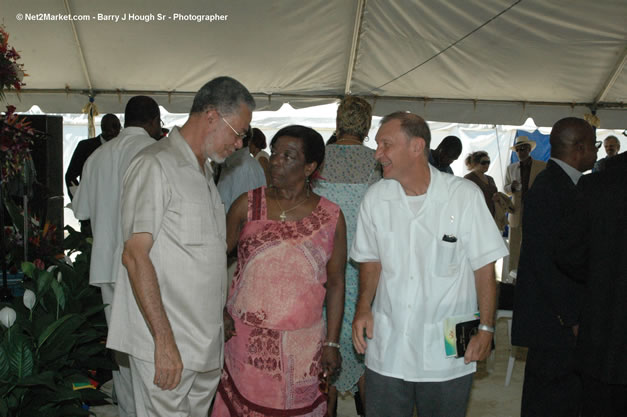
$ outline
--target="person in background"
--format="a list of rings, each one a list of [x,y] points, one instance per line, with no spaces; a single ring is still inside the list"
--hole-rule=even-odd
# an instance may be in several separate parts
[[[521,416],[578,417],[582,394],[581,381],[576,369],[575,347],[580,321],[581,305],[585,295],[584,286],[566,277],[556,266],[555,250],[562,244],[559,232],[560,221],[575,208],[576,186],[583,173],[592,168],[596,159],[595,134],[591,125],[583,119],[568,117],[555,122],[550,135],[551,157],[543,171],[539,173],[526,196],[524,209],[522,246],[515,290],[512,329],[512,344],[529,348],[525,370],[522,399]]]
[[[450,135],[450,136],[445,137],[435,150],[430,150],[429,155],[429,163],[435,167],[440,171],[454,175],[452,168],[450,167],[451,163],[458,159],[462,151],[462,145],[461,141],[458,137]]]
[[[505,193],[512,197],[512,201],[514,206],[514,212],[508,216],[509,226],[509,271],[517,270],[518,266],[522,237],[523,215],[524,201],[528,191],[533,184],[537,176],[546,166],[545,162],[533,159],[530,155],[533,150],[536,146],[536,142],[530,139],[526,136],[520,136],[516,138],[514,145],[511,149],[515,151],[518,157],[519,161],[512,164],[507,167],[504,188]]]
[[[76,147],[72,156],[65,175],[65,180],[70,199],[73,198],[74,191],[80,182],[79,179],[82,173],[84,164],[89,157],[98,147],[117,136],[121,129],[121,123],[117,116],[113,114],[105,114],[101,121],[101,134],[93,138],[86,139],[79,142]]]
[[[475,183],[481,190],[489,210],[492,216],[495,217],[495,204],[496,194],[498,191],[493,178],[486,174],[490,165],[490,157],[486,151],[477,151],[468,155],[465,160],[465,163],[467,167],[471,172],[463,177]]]
[[[380,167],[374,157],[375,151],[367,147],[363,143],[370,129],[372,117],[372,108],[368,102],[358,97],[348,96],[342,100],[337,110],[336,129],[336,141],[330,146],[327,142],[325,161],[321,175],[323,180],[319,181],[316,192],[339,205],[345,217],[347,232],[347,248],[352,245],[360,203],[369,186],[381,178]],[[340,338],[340,349],[342,356],[342,368],[329,389],[329,416],[334,417],[336,413],[338,392],[351,391],[354,395],[358,414],[363,415],[362,401],[365,396],[365,385],[363,356],[356,353],[352,344],[352,325],[359,288],[358,265],[347,261],[345,276],[345,292],[344,313]]]
[[[124,177],[121,210],[123,247],[122,264],[118,270],[106,347],[129,354],[137,417],[172,416],[206,417],[219,380],[222,365],[224,336],[223,308],[226,295],[226,228],[224,207],[213,180],[209,159],[220,163],[242,145],[242,139],[247,133],[255,104],[253,97],[242,84],[230,77],[218,77],[205,84],[195,95],[188,119],[182,127],[173,127],[167,137],[145,148],[133,159]]]
[[[269,170],[269,157],[268,153],[263,150],[267,147],[266,138],[264,134],[261,130],[257,128],[252,128],[252,137],[250,138],[248,146],[250,154],[257,160],[263,169],[266,179],[266,184],[269,185],[270,183]]]
[[[593,167],[592,172],[597,172],[603,169],[605,162],[609,159],[619,154],[620,148],[620,142],[616,136],[610,135],[604,139],[603,144],[604,148],[606,152],[607,156],[603,158],[598,160]]]
[[[557,264],[559,269],[570,278],[585,285],[586,293],[583,302],[576,349],[576,367],[581,373],[584,396],[581,416],[586,417],[604,416],[616,417],[627,416],[627,358],[625,351],[627,336],[624,326],[627,315],[627,206],[627,152],[608,159],[606,168],[597,174],[583,176],[577,186],[577,198],[574,206],[562,221],[560,232],[560,242],[556,249]],[[607,220],[611,212],[611,221]]]
[[[339,371],[341,364],[339,338],[344,302],[344,274],[346,258],[346,228],[344,218],[338,206],[313,192],[311,185],[324,160],[325,148],[322,136],[312,129],[302,126],[288,126],[278,131],[271,142],[270,172],[272,180],[271,188],[261,187],[239,197],[232,206],[227,217],[227,250],[238,249],[238,264],[226,307],[235,327],[226,326],[225,331],[228,342],[225,347],[224,367],[212,415],[216,417],[253,415],[258,417],[295,416],[325,416],[327,409],[326,399],[319,385]],[[326,299],[326,327],[322,311]]]
[[[266,177],[263,169],[259,162],[252,157],[249,151],[249,141],[250,135],[243,138],[243,147],[232,154],[221,165],[221,170],[219,179],[217,183],[217,187],[225,207],[227,214],[232,203],[241,195],[252,189],[258,188],[266,185]]]
[[[160,136],[160,110],[155,100],[146,96],[135,96],[130,99],[126,105],[124,118],[125,126],[118,136],[99,147],[86,161],[79,186],[72,202],[72,208],[77,219],[91,221],[93,236],[93,246],[90,261],[89,281],[91,285],[100,287],[104,304],[108,305],[105,309],[106,322],[110,323],[111,312],[117,269],[121,264],[122,227],[120,217],[120,202],[122,190],[122,179],[133,157],[144,148],[154,143]],[[120,370],[113,370],[114,389],[117,397],[119,416],[123,417],[136,415],[129,359],[127,355],[116,351],[115,358]]]

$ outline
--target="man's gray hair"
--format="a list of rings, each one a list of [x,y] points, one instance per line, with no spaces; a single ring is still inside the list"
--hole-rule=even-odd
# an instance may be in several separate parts
[[[214,109],[223,116],[231,115],[239,110],[240,105],[244,103],[252,112],[255,108],[255,100],[245,86],[238,81],[230,77],[222,76],[214,79],[208,82],[196,93],[190,113],[191,114],[204,112],[211,109]]]
[[[415,137],[421,137],[425,142],[425,151],[428,155],[431,139],[431,135],[429,127],[425,120],[421,117],[412,113],[397,111],[386,116],[381,120],[380,125],[382,125],[393,120],[399,120],[401,124],[401,129],[408,139]]]

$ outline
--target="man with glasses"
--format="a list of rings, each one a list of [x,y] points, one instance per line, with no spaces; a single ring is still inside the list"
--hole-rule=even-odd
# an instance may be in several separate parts
[[[221,163],[237,149],[242,147],[242,139],[248,130],[255,104],[253,97],[241,83],[229,77],[219,77],[205,84],[196,94],[188,119],[182,127],[174,127],[167,137],[141,151],[131,163],[125,175],[121,209],[123,250],[115,291],[107,347],[129,354],[137,416],[179,416],[206,417],[219,380],[223,357],[224,334],[230,338],[230,329],[223,330],[223,310],[226,293],[226,228],[224,207],[212,178],[210,161]]]
[[[519,161],[512,164],[507,167],[504,187],[505,193],[511,196],[514,207],[514,212],[509,214],[509,248],[510,252],[509,259],[509,271],[516,270],[518,266],[522,236],[523,205],[527,192],[531,187],[536,177],[546,166],[545,162],[533,159],[530,155],[533,150],[536,146],[536,142],[530,139],[526,136],[520,136],[516,138],[514,145],[511,149],[515,151],[518,157]]]

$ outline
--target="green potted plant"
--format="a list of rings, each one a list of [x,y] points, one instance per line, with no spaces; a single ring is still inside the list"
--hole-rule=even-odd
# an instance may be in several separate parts
[[[96,289],[88,284],[90,243],[79,233],[68,227],[69,235],[63,243],[69,255],[77,251],[74,263],[66,257],[58,260],[48,256],[45,267],[28,262],[22,263],[22,270],[25,276],[23,296],[13,298],[10,303],[0,304],[0,416],[81,416],[89,414],[83,405],[87,402],[105,399],[106,395],[96,389],[76,389],[90,385],[90,370],[101,369],[114,369],[114,364],[105,348],[106,326],[103,313],[104,306]]]

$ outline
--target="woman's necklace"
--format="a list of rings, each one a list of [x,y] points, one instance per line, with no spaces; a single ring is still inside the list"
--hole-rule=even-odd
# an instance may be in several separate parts
[[[344,138],[337,140],[336,143],[343,142],[352,142],[361,145],[362,143],[361,141],[354,139],[348,138]]]
[[[287,217],[286,214],[300,206],[308,200],[310,196],[309,189],[307,189],[307,194],[305,198],[304,198],[299,202],[288,210],[284,210],[280,203],[279,203],[277,190],[275,188],[275,200],[277,204],[281,211],[281,213],[279,216],[281,222],[285,222]]]

